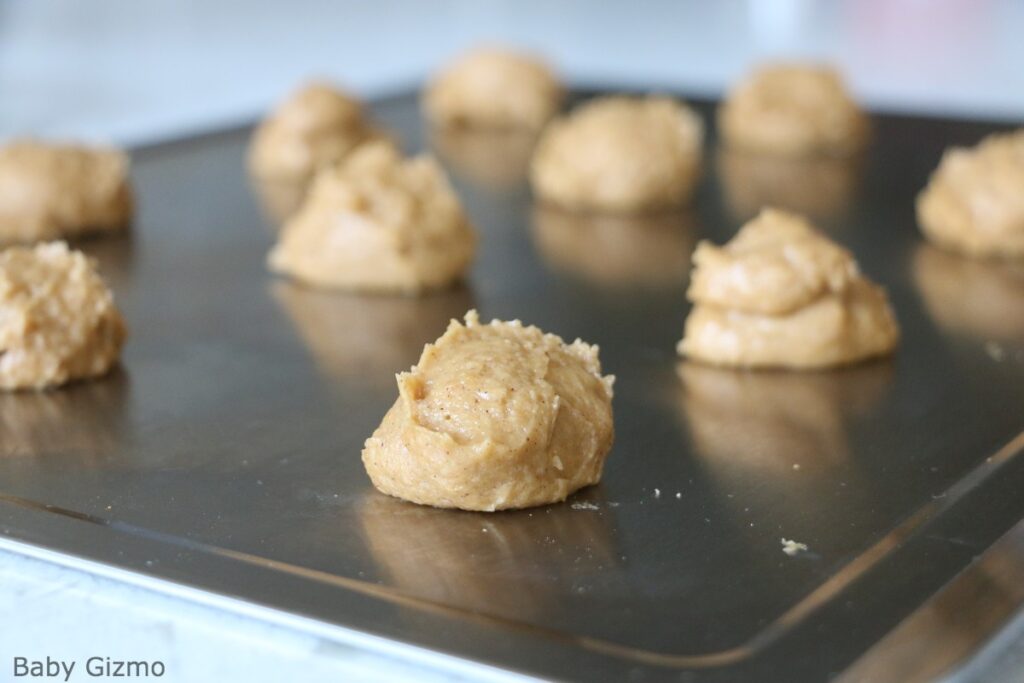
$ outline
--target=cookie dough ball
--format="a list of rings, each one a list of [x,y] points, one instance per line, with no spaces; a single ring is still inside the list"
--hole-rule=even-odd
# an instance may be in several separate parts
[[[404,159],[392,145],[378,141],[357,149],[343,165],[320,171],[301,210],[283,227],[279,242],[269,254],[269,268],[315,286],[355,290],[416,292],[451,285],[462,277],[474,256],[476,235],[442,170],[427,156]]]
[[[366,119],[361,104],[351,96],[326,83],[315,82],[306,86],[294,94],[256,128],[249,151],[249,167],[254,176],[265,182],[299,182],[310,179],[318,169],[337,163],[362,142],[383,136]]]
[[[720,134],[729,146],[764,153],[787,156],[826,155],[848,155],[862,148],[868,137],[868,119],[850,96],[837,72],[829,68],[804,65],[774,65],[759,68],[730,92],[717,114]]]
[[[110,291],[83,253],[70,250],[62,241],[30,247],[12,247],[0,252],[0,389],[44,388],[64,384],[73,380],[97,377],[106,373],[117,362],[126,333],[124,324]]]
[[[1024,128],[1013,133],[991,135],[973,149],[953,148],[947,150],[926,188],[917,198],[917,214],[922,231],[932,241],[942,247],[974,256],[1024,257]]]
[[[535,506],[561,501],[578,489],[598,482],[614,436],[611,401],[613,377],[601,375],[597,348],[578,340],[571,344],[516,321],[481,324],[475,311],[468,312],[464,325],[453,320],[444,335],[425,349],[416,367],[398,375],[399,397],[365,445],[362,455],[369,477],[381,492],[414,502],[440,507],[485,511]]]
[[[695,250],[693,278],[687,296],[695,305],[686,322],[684,337],[678,345],[679,354],[718,366],[820,368],[846,364],[892,352],[899,338],[898,326],[883,289],[863,277],[850,253],[826,238],[797,215],[767,208],[754,220],[746,224],[728,244],[720,248],[703,241]]]
[[[685,105],[666,97],[629,98],[625,97],[603,97],[581,105],[570,114],[549,124],[538,144],[531,166],[531,180],[535,193],[546,201],[572,209],[632,212],[683,205],[691,195],[700,167],[703,125],[699,117]]]
[[[563,97],[563,90],[556,76],[545,63],[531,56],[503,49],[488,48],[475,50],[461,57],[439,74],[426,88],[422,105],[425,116],[436,126],[460,126],[484,128],[515,128],[538,129],[557,113]]]
[[[129,178],[129,161],[126,155],[114,149],[53,144],[21,139],[0,148],[0,242],[8,243],[41,241],[124,229],[132,218],[133,202]]]

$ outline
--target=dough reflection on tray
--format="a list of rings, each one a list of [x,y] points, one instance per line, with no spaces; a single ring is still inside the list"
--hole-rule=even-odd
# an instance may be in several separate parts
[[[67,458],[81,458],[84,464],[95,462],[118,451],[128,423],[125,409],[128,402],[129,383],[125,371],[116,368],[99,380],[73,383],[56,391],[31,391],[12,393],[0,393],[0,458],[52,455]]]
[[[805,214],[814,219],[828,218],[842,212],[850,204],[859,177],[860,157],[777,157],[725,148],[720,148],[717,154],[717,168],[727,205],[735,220],[745,221],[753,217],[765,206],[773,206]]]
[[[696,452],[716,471],[746,475],[753,471],[761,475],[789,477],[795,464],[806,474],[821,475],[847,459],[849,453],[845,420],[870,409],[884,394],[891,380],[892,366],[889,362],[877,361],[834,371],[815,373],[800,373],[764,371],[748,372],[717,368],[683,361],[676,368],[683,387],[682,406]]]
[[[367,496],[358,512],[369,551],[385,577],[406,595],[512,619],[556,614],[567,606],[557,603],[573,591],[573,582],[618,565],[620,556],[614,545],[612,510],[592,493],[587,496],[598,509],[574,509],[569,503],[526,511],[507,512],[500,515],[444,510],[416,505],[378,494]]]
[[[531,157],[537,138],[537,132],[529,129],[485,129],[458,127],[430,128],[429,137],[431,146],[446,165],[458,176],[486,189],[497,190],[513,189],[525,183]]]
[[[928,312],[938,325],[950,331],[963,332],[980,338],[985,341],[1011,341],[1024,342],[1024,261],[977,260],[961,256],[927,244],[922,244],[915,250],[912,268],[915,282]]]
[[[71,246],[82,251],[96,262],[98,272],[104,280],[118,295],[121,289],[130,285],[134,262],[133,254],[134,250],[134,237],[129,233],[113,237],[91,238],[75,241]]]
[[[418,297],[381,296],[314,290],[283,279],[272,284],[273,297],[287,313],[321,371],[336,380],[357,379],[372,384],[394,388],[396,372],[409,369],[418,359],[426,343],[434,341],[446,328],[451,319],[460,318],[475,305],[471,289],[463,286]]]
[[[684,209],[637,215],[575,212],[544,204],[539,204],[534,207],[532,226],[535,245],[547,263],[555,269],[569,273],[595,283],[617,286],[638,286],[661,287],[681,285],[688,276],[696,231],[696,217],[691,211]]]

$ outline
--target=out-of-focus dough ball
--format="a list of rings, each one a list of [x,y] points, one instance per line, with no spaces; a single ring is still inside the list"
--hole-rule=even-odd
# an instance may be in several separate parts
[[[563,90],[556,76],[544,62],[528,55],[504,49],[487,48],[472,51],[462,56],[436,76],[425,91],[422,104],[425,116],[436,126],[459,126],[489,128],[527,128],[538,129],[557,113],[563,97]]]
[[[35,248],[12,247],[0,252],[0,388],[8,390],[57,386],[74,380],[102,376],[117,362],[126,333],[124,324],[110,291],[83,253],[71,250],[62,242],[39,244]]]
[[[391,144],[376,142],[360,147],[341,166],[320,171],[301,209],[282,229],[279,241],[269,255],[270,269],[316,286],[357,290],[414,292],[451,285],[463,276],[474,256],[476,235],[444,174],[433,159],[423,156],[405,160]]]
[[[373,138],[383,137],[381,133],[370,124],[358,100],[327,83],[314,82],[297,91],[257,127],[252,140],[249,153],[249,168],[259,181],[270,183],[293,183],[308,180],[319,169],[339,162],[359,144]]]
[[[613,377],[602,376],[597,348],[579,340],[566,345],[561,338],[515,321],[481,324],[475,311],[470,311],[464,325],[454,320],[441,338],[426,347],[416,367],[398,375],[399,397],[363,448],[363,462],[374,485],[384,493],[422,504],[482,511],[536,506],[561,501],[578,489],[598,482],[614,436],[611,401]]]
[[[933,174],[928,185],[917,199],[917,215],[922,230],[929,239],[942,247],[975,256],[998,256],[1017,257],[1024,256],[1024,128],[1013,133],[990,135],[974,148],[952,148],[946,151],[937,170]]]
[[[842,365],[891,352],[898,342],[899,330],[884,290],[862,276],[851,253],[824,237],[799,216],[768,208],[748,224],[723,248],[703,241],[694,253],[694,270],[688,297],[695,305],[687,319],[684,337],[677,347],[680,355],[719,366],[814,368]]]
[[[531,166],[531,179],[534,191],[542,199],[569,209],[633,212],[683,205],[690,196],[700,169],[703,125],[699,117],[685,105],[666,97],[629,98],[616,96],[599,98],[580,105],[569,115],[555,120],[545,129],[535,151]]]
[[[133,210],[133,199],[129,176],[129,161],[126,155],[116,149],[46,143],[30,140],[19,140],[0,147],[0,243],[41,241],[123,229],[130,223]]]
[[[822,155],[848,155],[862,148],[867,140],[869,129],[867,117],[848,93],[839,74],[834,69],[805,65],[779,65],[762,66],[737,85],[728,95],[718,113],[719,132],[729,146],[764,153],[791,156]]]

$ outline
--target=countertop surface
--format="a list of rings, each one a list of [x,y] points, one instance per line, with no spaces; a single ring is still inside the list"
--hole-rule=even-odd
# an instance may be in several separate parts
[[[0,138],[26,134],[139,144],[253,118],[308,76],[331,77],[369,98],[420,82],[440,62],[464,48],[482,42],[514,43],[547,55],[572,82],[717,94],[757,60],[795,57],[835,63],[843,69],[857,95],[872,108],[1024,121],[1024,41],[1019,40],[1024,4],[1017,2],[898,2],[818,3],[799,1],[698,3],[661,1],[640,3],[538,2],[414,2],[336,3],[320,0],[255,7],[239,0],[171,2],[8,0],[0,3]],[[455,680],[485,676],[445,661],[405,661],[382,648],[342,643],[296,624],[274,624],[224,605],[197,604],[187,596],[172,595],[0,549],[0,681],[10,675],[13,657],[163,659],[173,673],[162,680],[389,680]],[[1019,619],[964,672],[970,680],[1017,681],[1024,662],[1024,622]]]

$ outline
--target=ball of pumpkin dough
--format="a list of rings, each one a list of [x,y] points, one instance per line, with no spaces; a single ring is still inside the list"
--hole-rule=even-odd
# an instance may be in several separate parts
[[[695,251],[693,276],[687,296],[695,305],[686,321],[684,336],[677,348],[680,354],[710,364],[747,367],[821,368],[846,364],[892,352],[899,339],[898,326],[884,290],[861,274],[851,253],[820,234],[800,216],[767,208],[756,218],[746,224],[728,244],[720,248],[703,241]]]
[[[848,93],[839,74],[831,68],[806,65],[779,65],[762,66],[732,89],[718,112],[718,123],[720,134],[729,146],[767,154],[790,156],[821,155],[847,155],[862,149],[868,137],[868,121],[865,115]]]
[[[428,86],[424,94],[422,105],[425,116],[436,126],[458,126],[488,128],[513,128],[538,129],[557,113],[563,97],[563,89],[554,73],[544,62],[529,55],[505,49],[486,48],[472,51],[462,56],[436,76]]]
[[[611,401],[613,376],[602,376],[597,348],[579,340],[567,345],[560,338],[516,321],[481,324],[475,311],[469,311],[463,324],[453,320],[442,338],[426,346],[417,366],[398,376],[399,397],[365,445],[361,458],[375,487],[384,493],[429,506],[485,511],[528,507],[561,501],[578,489],[598,482],[614,436]]]
[[[116,149],[47,143],[31,140],[19,140],[0,147],[0,243],[41,241],[123,229],[130,223],[133,209],[132,193],[129,178],[129,161],[126,155]]]
[[[475,253],[476,235],[444,174],[435,161],[426,155],[404,160],[392,144],[372,142],[359,148],[340,166],[320,171],[302,207],[284,226],[279,241],[268,256],[270,269],[320,287],[356,290],[414,292],[448,286],[462,278]]]
[[[249,153],[249,166],[252,173],[263,182],[300,182],[308,179],[319,169],[339,162],[359,144],[383,135],[369,123],[358,100],[327,83],[314,82],[297,91],[258,126],[253,136]]]
[[[0,252],[0,388],[7,390],[27,388],[39,389],[103,375],[117,362],[126,333],[124,324],[110,291],[98,274],[89,258],[79,251],[70,250],[64,242],[52,242],[32,247],[12,247]]]
[[[990,135],[974,148],[952,148],[947,150],[925,189],[917,198],[917,215],[922,231],[933,242],[945,248],[974,256],[1024,256],[1024,128],[1012,133]]]
[[[703,124],[699,117],[685,105],[666,97],[603,97],[582,104],[570,114],[549,124],[538,143],[531,165],[531,180],[535,193],[545,200],[570,209],[633,212],[683,205],[690,196],[700,169]]]

